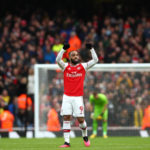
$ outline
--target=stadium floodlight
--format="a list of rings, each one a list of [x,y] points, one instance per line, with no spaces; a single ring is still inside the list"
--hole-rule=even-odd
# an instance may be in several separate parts
[[[90,85],[90,88],[99,88],[102,92],[103,90],[107,96],[108,93],[112,93],[117,100],[113,99],[111,102],[112,103],[110,109],[112,109],[112,104],[115,111],[115,113],[123,113],[122,111],[117,108],[120,103],[120,102],[119,95],[115,95],[115,94],[119,94],[114,90],[119,90],[122,88],[122,97],[126,99],[127,95],[132,98],[132,95],[135,99],[131,102],[136,103],[141,98],[140,93],[143,97],[145,91],[146,94],[147,87],[145,85],[141,85],[147,82],[144,80],[149,80],[150,78],[150,63],[146,64],[142,63],[140,64],[97,64],[87,72],[87,78],[85,82],[85,89],[88,89],[88,86]],[[51,108],[52,100],[53,99],[57,97],[59,99],[63,93],[63,89],[61,89],[63,86],[63,75],[59,68],[57,64],[36,64],[34,68],[35,89],[35,93],[34,101],[35,107],[34,112],[35,118],[34,122],[35,128],[35,137],[43,137],[48,133],[47,130],[47,118],[48,110]],[[117,130],[117,126],[119,128],[125,126],[129,127],[125,129],[131,129],[129,128],[134,126],[134,121],[133,124],[129,124],[124,125],[119,122],[115,122],[120,116],[115,115],[112,123],[110,118],[110,123],[109,128],[111,125],[111,123],[115,126],[114,130]],[[90,90],[86,90],[86,101],[88,98]],[[88,85],[89,80],[93,80],[94,81],[89,84]],[[134,87],[134,84],[138,84],[136,85],[142,87]],[[50,136],[55,137],[52,132]],[[123,91],[126,87],[128,91]],[[138,95],[135,97],[134,93]],[[114,105],[112,101],[116,102],[115,103]],[[113,83],[110,86],[109,83]],[[127,82],[126,78],[128,78]],[[125,80],[125,81],[121,82],[123,80]],[[131,84],[129,82],[130,79]],[[117,87],[119,88],[115,88],[115,86]],[[118,101],[119,103],[117,106]],[[49,137],[49,135],[46,136]],[[113,88],[115,89],[110,89]]]

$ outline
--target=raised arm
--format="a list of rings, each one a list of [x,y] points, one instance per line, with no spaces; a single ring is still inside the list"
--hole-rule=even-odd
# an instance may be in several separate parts
[[[89,69],[95,65],[98,61],[98,58],[96,53],[93,47],[92,49],[91,47],[90,52],[91,50],[92,59],[91,60],[87,62],[87,69]]]
[[[92,67],[98,62],[98,58],[96,53],[93,47],[92,48],[92,44],[86,44],[86,48],[89,49],[90,49],[92,57],[92,59],[86,63],[83,63],[83,65],[85,69],[86,70],[90,69]]]
[[[66,50],[62,49],[61,50],[58,54],[56,58],[56,61],[61,69],[64,70],[65,68],[65,63],[62,59],[63,55],[65,51]]]
[[[63,48],[61,50],[58,54],[56,58],[56,61],[62,70],[64,70],[66,65],[66,64],[62,59],[64,53],[66,49],[68,49],[70,47],[69,44],[64,44]]]

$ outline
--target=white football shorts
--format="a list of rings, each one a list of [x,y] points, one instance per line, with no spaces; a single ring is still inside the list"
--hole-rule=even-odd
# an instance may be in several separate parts
[[[67,115],[73,115],[75,117],[84,117],[84,107],[83,100],[83,96],[68,96],[64,94],[63,97],[61,110],[61,114],[62,116]]]

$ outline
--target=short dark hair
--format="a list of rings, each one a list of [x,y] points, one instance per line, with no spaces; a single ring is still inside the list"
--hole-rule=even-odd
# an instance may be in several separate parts
[[[77,51],[78,52],[77,50],[73,50],[71,51],[70,51],[68,55],[69,55],[69,58],[70,56],[73,51]]]

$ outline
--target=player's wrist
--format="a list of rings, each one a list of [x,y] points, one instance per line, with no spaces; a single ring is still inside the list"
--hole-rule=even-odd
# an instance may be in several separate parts
[[[86,48],[91,50],[93,47],[94,46],[90,43],[86,43]]]
[[[90,50],[90,51],[94,51],[94,50],[93,46]]]
[[[66,50],[62,48],[61,51],[65,52]]]

